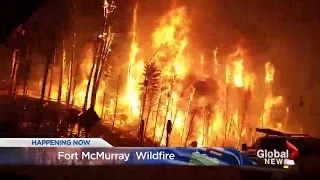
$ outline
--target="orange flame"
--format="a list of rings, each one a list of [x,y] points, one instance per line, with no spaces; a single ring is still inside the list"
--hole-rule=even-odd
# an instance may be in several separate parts
[[[141,108],[143,105],[141,96],[141,82],[145,61],[142,57],[148,52],[155,52],[154,59],[161,72],[160,91],[156,98],[156,102],[147,102],[150,106],[150,112],[149,121],[146,128],[146,137],[154,139],[164,145],[163,131],[167,120],[173,120],[173,129],[170,138],[170,146],[182,146],[196,140],[203,146],[222,145],[235,145],[239,140],[244,141],[248,140],[249,129],[254,127],[261,126],[275,128],[283,130],[282,122],[274,122],[272,115],[272,106],[284,102],[283,97],[273,97],[271,88],[267,87],[268,93],[265,97],[261,97],[262,92],[255,92],[252,101],[245,98],[244,92],[256,90],[254,86],[262,86],[254,80],[257,75],[249,71],[246,66],[247,60],[240,52],[234,53],[230,61],[218,61],[216,49],[208,62],[206,57],[192,54],[186,49],[195,47],[188,37],[190,20],[184,7],[174,9],[163,16],[152,34],[152,47],[143,47],[137,40],[137,13],[138,5],[136,5],[133,14],[133,33],[129,56],[128,69],[124,93],[120,94],[119,101],[121,108],[119,112],[125,114],[128,118],[121,123],[117,122],[116,126],[124,130],[128,130],[132,133],[136,131]],[[198,81],[203,80],[204,72],[199,70],[206,69],[206,62],[212,63],[213,73],[206,75],[216,81],[219,87],[216,91],[208,94],[216,94],[216,96],[197,96],[198,89],[192,86],[185,86],[183,82],[189,74],[195,75]],[[88,49],[81,65],[81,81],[77,85],[74,100],[74,106],[82,107],[88,80],[88,75],[91,69],[92,49]],[[265,65],[266,71],[265,82],[270,87],[275,71],[271,62]],[[113,97],[105,102],[106,106],[114,107],[115,98]],[[98,101],[96,106],[99,111],[103,105],[103,101]],[[98,92],[98,97],[102,98],[103,91],[101,87]],[[114,113],[112,108],[105,110],[110,114]],[[210,104],[209,110],[205,108],[206,104]],[[249,106],[248,110],[244,110],[243,106]],[[258,117],[256,112],[262,112]]]

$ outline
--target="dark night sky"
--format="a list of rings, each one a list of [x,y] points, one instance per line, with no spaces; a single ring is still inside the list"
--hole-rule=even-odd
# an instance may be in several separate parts
[[[209,21],[218,22],[217,24],[224,24],[222,30],[215,30],[219,33],[233,34],[233,31],[239,32],[241,36],[247,37],[252,42],[247,47],[253,51],[261,52],[268,56],[281,72],[281,85],[292,87],[298,82],[307,89],[312,87],[318,80],[315,76],[319,65],[316,60],[319,59],[317,51],[320,36],[319,33],[320,2],[311,0],[301,1],[293,1],[289,0],[279,1],[273,0],[263,1],[246,0],[248,1],[238,0],[233,1],[229,0],[227,1],[221,1],[217,6],[213,6],[213,1],[202,1],[204,5],[198,5]],[[207,29],[200,34],[204,40],[215,28],[199,21],[199,29]],[[220,42],[229,35],[222,35]]]
[[[319,92],[320,90],[320,47],[320,35],[319,31],[320,21],[320,0],[192,0],[176,0],[178,4],[182,4],[186,5],[192,21],[192,31],[198,33],[193,33],[193,38],[197,40],[198,47],[204,51],[211,51],[213,47],[218,46],[222,52],[230,52],[239,41],[240,37],[247,39],[246,47],[249,49],[256,62],[256,66],[261,68],[266,61],[272,61],[276,66],[275,85],[276,93],[291,96],[294,104],[298,101],[299,97],[303,95],[308,104],[314,104],[313,108],[317,115],[316,118],[320,117],[320,104],[316,102],[320,100]],[[100,0],[77,0],[78,14],[78,22],[77,27],[82,33],[83,37],[83,41],[90,41],[90,37],[94,34],[101,21],[98,17],[103,12],[99,9]],[[113,23],[115,24],[117,31],[122,32],[129,31],[128,27],[131,23],[131,17],[135,0],[116,0],[118,8],[114,15],[116,18]],[[139,23],[150,23],[149,19],[162,14],[171,6],[170,0],[139,0],[140,8],[139,12],[140,16],[146,18],[145,22]],[[54,7],[54,3],[45,10],[46,14],[42,18],[46,20],[59,15],[59,7]],[[311,98],[315,101],[311,103]],[[1,54],[4,52],[2,47]]]

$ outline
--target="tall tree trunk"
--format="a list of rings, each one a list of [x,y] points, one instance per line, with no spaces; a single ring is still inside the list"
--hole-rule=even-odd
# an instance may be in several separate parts
[[[115,106],[114,110],[114,114],[112,126],[112,132],[114,129],[116,118],[117,113],[118,101],[119,93],[121,81],[121,72],[118,77],[118,82],[116,96]]]
[[[176,108],[176,110],[174,114],[173,119],[172,125],[174,126],[176,118],[177,118],[178,110],[178,108]],[[183,91],[182,91],[179,96],[179,99],[181,99],[183,94]]]
[[[48,95],[50,99],[51,97],[52,88],[53,80],[53,73],[54,67],[56,60],[56,50],[55,48],[53,58],[53,62],[51,66],[50,67],[49,72],[50,70],[49,75],[50,79],[49,90]]]
[[[186,111],[185,112],[184,122],[183,124],[181,138],[181,143],[183,143],[184,131],[185,133],[187,121],[188,119],[189,113],[192,103],[195,91],[195,89],[193,89],[191,94],[190,95]]]
[[[79,65],[80,66],[78,62],[76,65],[75,73],[75,77],[73,78],[74,80],[72,90],[72,98],[71,103],[73,106],[75,99],[75,94],[78,81],[77,82],[78,78],[77,80],[79,73],[79,69],[80,69]]]
[[[110,47],[112,42],[112,38],[107,40],[107,43],[105,43],[105,41],[102,42],[103,44],[99,53],[98,60],[99,64],[98,62],[99,67],[96,68],[96,71],[94,77],[94,81],[92,93],[91,100],[91,106],[94,107],[96,102],[97,91],[98,91],[101,79],[103,69],[104,69],[106,64],[107,58],[109,51],[109,47]],[[110,36],[112,36],[111,33]]]
[[[53,52],[53,50],[49,50],[46,57],[45,69],[43,79],[41,93],[41,95],[37,109],[36,123],[35,128],[35,132],[39,132],[40,125],[42,120],[43,110],[42,112],[43,102],[45,97],[46,87],[49,71],[51,60]]]
[[[190,122],[189,127],[185,141],[184,146],[187,146],[188,140],[189,142],[190,135],[191,135],[194,123],[194,120],[196,112],[193,112]]]
[[[246,121],[246,110],[245,110],[242,115],[242,121],[239,128],[239,136],[237,146],[238,149],[240,146],[240,145],[242,138],[242,133],[244,128],[244,124]]]
[[[169,113],[171,101],[172,100],[171,97],[171,92],[169,92],[168,103],[167,101],[166,110],[165,116],[164,119],[165,117],[165,122],[162,129],[162,133],[160,139],[160,144],[161,144],[164,134],[167,122],[167,117]]]
[[[28,82],[30,76],[31,64],[31,49],[29,49],[31,48],[27,49],[26,56],[26,72],[24,77],[23,92],[23,96],[27,96]]]
[[[102,68],[102,57],[105,52],[106,45],[103,39],[98,38],[94,43],[94,52],[95,64],[96,66],[93,73],[93,76],[91,96],[90,107],[94,108],[96,102],[96,98],[97,92],[99,85],[99,76],[101,72]]]
[[[146,103],[147,96],[148,90],[148,88],[146,84],[147,80],[145,75],[144,82],[144,90],[142,100],[142,104],[140,110],[140,127],[143,123],[143,127],[144,125],[145,126],[144,118],[144,114]],[[144,127],[141,129],[141,126],[140,129],[142,130],[139,131],[140,135],[139,133],[140,141],[141,145],[143,145],[144,141],[144,133],[143,135],[144,131]]]
[[[172,96],[173,88],[175,80],[176,77],[175,76],[172,80],[171,85],[170,83],[170,88],[168,94],[168,102],[166,108],[165,118],[165,122],[163,126],[162,133],[160,140],[160,144],[162,140],[164,135],[165,129],[167,122],[167,117],[169,112],[170,106],[172,102]]]
[[[12,64],[11,79],[11,83],[10,94],[15,94],[16,92],[16,88],[17,74],[19,66],[19,54],[20,50],[14,50],[12,60]]]
[[[101,69],[101,61],[102,60],[98,61],[97,67],[96,67],[93,79],[93,83],[92,87],[91,96],[90,107],[94,108],[95,107],[97,94],[100,83],[100,74],[99,76]]]
[[[89,94],[92,81],[93,77],[94,70],[96,65],[95,64],[95,57],[93,60],[91,69],[87,85],[86,89],[86,93],[84,101],[83,109],[84,111],[87,107]]]
[[[73,78],[72,74],[73,76],[73,70],[74,58],[75,48],[74,41],[75,37],[75,33],[73,33],[73,39],[72,50],[71,54],[72,52],[71,58],[69,63],[68,76],[68,86],[67,95],[66,102],[69,106],[70,102],[72,88]]]
[[[152,104],[150,104],[148,108],[148,110],[147,114],[146,121],[144,129],[144,139],[146,137],[146,133],[149,120],[150,115],[152,108]],[[152,100],[151,101],[152,103]]]
[[[72,46],[71,59],[69,69],[69,78],[68,89],[67,100],[67,104],[70,104],[71,94],[75,93],[74,92],[74,87],[71,85],[76,83],[73,77],[73,71],[75,59],[75,54],[76,34],[75,29],[76,7],[75,1],[72,1],[72,10],[71,14],[72,18],[73,33],[72,40]],[[73,98],[71,101],[71,104],[73,104]]]
[[[156,114],[154,127],[153,140],[154,141],[155,141],[156,131],[158,119],[159,112],[160,110],[161,104],[163,93],[164,92],[160,92],[160,95],[157,106]]]
[[[94,107],[96,102],[96,97],[100,82],[103,66],[104,66],[106,62],[105,61],[107,58],[109,51],[110,46],[112,42],[114,34],[110,32],[110,28],[108,24],[108,14],[112,12],[116,8],[113,1],[111,5],[109,5],[106,0],[103,8],[104,10],[104,18],[105,16],[103,30],[101,36],[100,34],[94,45],[95,47],[95,51],[97,48],[97,52],[95,52],[96,56],[96,66],[93,81],[93,86],[91,96],[91,107]]]
[[[250,90],[245,90],[244,99],[243,103],[244,102],[243,106],[242,119],[241,119],[242,121],[240,126],[240,130],[239,135],[238,144],[237,146],[239,149],[242,138],[242,133],[244,128],[245,122],[246,124],[246,119],[248,111],[248,109],[251,97],[251,90],[249,89]]]
[[[62,93],[63,79],[64,73],[65,57],[65,50],[64,41],[63,39],[62,46],[62,57],[60,67],[59,81],[58,96],[58,100],[57,100],[60,104],[61,100]]]
[[[77,83],[77,78],[79,70],[79,63],[76,63],[76,67],[74,76],[73,81],[73,85],[71,82],[70,89],[71,89],[70,91],[69,100],[71,95],[72,93],[72,98],[71,102],[72,106],[74,104],[75,94],[76,87]],[[74,28],[73,38],[72,53],[72,61],[74,67],[75,61],[76,45],[76,34],[75,27],[72,28]],[[74,0],[73,2],[73,13],[72,11],[73,19],[73,26],[75,25],[75,21],[76,11],[76,5]]]
[[[104,115],[105,113],[104,108],[105,110],[105,103],[107,95],[107,86],[108,88],[107,84],[107,80],[105,78],[105,84],[106,82],[104,89],[103,97],[102,106],[101,115],[101,119],[104,119]]]

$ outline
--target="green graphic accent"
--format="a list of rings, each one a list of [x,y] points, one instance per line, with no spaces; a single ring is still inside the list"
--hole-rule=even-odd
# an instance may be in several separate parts
[[[211,166],[215,166],[220,164],[218,159],[214,158],[211,158],[209,157],[205,154],[200,154],[199,152],[195,152],[191,154],[191,157],[189,163],[191,165],[202,165]]]

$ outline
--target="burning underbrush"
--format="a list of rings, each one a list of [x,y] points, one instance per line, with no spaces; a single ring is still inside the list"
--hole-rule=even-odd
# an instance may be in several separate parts
[[[170,146],[183,146],[188,145],[193,141],[197,141],[200,146],[227,145],[238,145],[243,142],[250,142],[256,137],[254,131],[256,127],[266,127],[281,130],[287,130],[286,123],[289,111],[283,98],[279,96],[274,96],[272,92],[272,85],[275,72],[273,65],[268,61],[265,65],[265,72],[256,74],[249,64],[252,59],[248,60],[242,47],[227,57],[219,57],[216,47],[212,47],[212,56],[205,57],[198,52],[193,52],[195,48],[187,35],[192,31],[189,26],[189,21],[186,9],[182,7],[173,9],[161,18],[151,37],[152,46],[139,45],[139,34],[135,33],[137,28],[137,5],[133,13],[132,41],[130,47],[130,52],[127,56],[126,71],[113,65],[111,56],[99,70],[101,77],[96,96],[95,109],[103,119],[103,124],[125,130],[137,136],[142,119],[144,123],[143,136],[164,144],[166,137],[166,125],[168,120],[172,121],[173,127],[170,139]],[[63,63],[57,69],[53,68],[50,76],[52,80],[48,94],[52,98],[64,102],[68,101],[75,106],[82,108],[84,104],[89,107],[90,103],[85,104],[85,98],[90,102],[93,86],[88,84],[89,80],[94,81],[89,74],[98,66],[92,65],[92,61],[98,53],[90,47],[84,51],[85,56],[77,67],[79,68],[77,73],[71,71],[70,60],[63,55]],[[36,87],[29,87],[30,91],[37,91]],[[68,95],[68,89],[73,89],[72,93]],[[60,79],[53,76],[60,74]],[[113,43],[118,39],[112,39]],[[148,55],[153,52],[151,57]],[[69,80],[73,77],[73,81]]]

